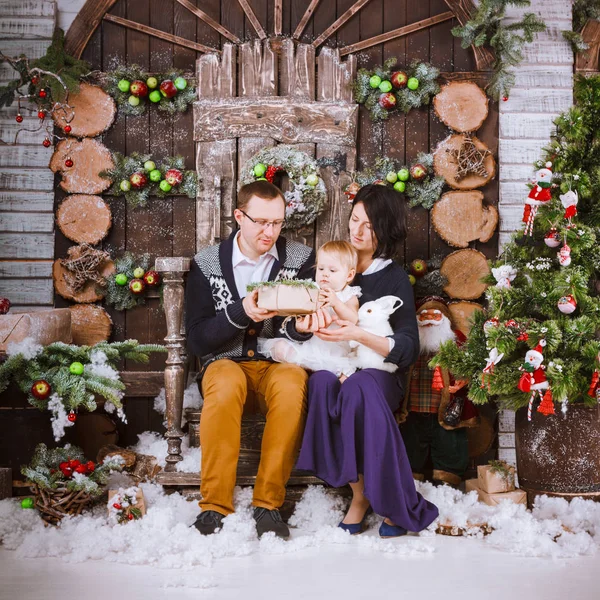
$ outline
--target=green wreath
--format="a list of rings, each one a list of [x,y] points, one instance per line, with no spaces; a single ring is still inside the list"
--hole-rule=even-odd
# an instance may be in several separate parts
[[[325,183],[319,175],[319,171],[316,161],[307,154],[291,146],[285,145],[281,145],[263,149],[251,158],[243,167],[240,182],[243,185],[259,180],[266,180],[273,183],[276,173],[284,171],[289,177],[291,189],[284,193],[286,204],[286,229],[294,229],[312,224],[325,207],[327,199]]]

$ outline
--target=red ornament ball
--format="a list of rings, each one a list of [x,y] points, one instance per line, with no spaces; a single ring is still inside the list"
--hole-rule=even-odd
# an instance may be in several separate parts
[[[70,158],[66,160],[65,161],[65,166],[69,168],[73,167],[73,162]]]
[[[70,422],[75,422],[77,418],[76,414],[72,411],[71,411],[67,417]]]
[[[508,99],[508,96],[503,96],[502,100],[505,102],[508,101],[509,97]]]
[[[91,460],[87,462],[86,465],[88,472],[93,472],[95,469],[95,463]]]
[[[70,125],[66,125],[64,128],[65,133],[69,133],[73,130],[72,129]]]
[[[6,314],[9,312],[11,304],[10,300],[7,298],[0,298],[0,315]]]
[[[82,464],[79,464],[75,469],[74,468],[75,472],[82,474],[87,474],[88,470],[86,465]]]
[[[22,123],[23,121],[23,117],[20,113],[16,115],[15,119],[17,123]]]
[[[134,515],[131,513],[130,512],[127,516],[128,520],[132,520],[134,519]]]
[[[41,89],[43,90],[40,90],[39,95],[40,98],[45,98],[47,97],[47,93],[45,89]]]
[[[31,78],[31,82],[33,85],[37,85],[39,82],[39,78],[36,76],[35,76]]]
[[[47,148],[51,146],[51,142],[49,138],[45,138],[42,143],[43,146]]]
[[[38,111],[38,117],[40,120],[44,120],[46,116],[46,112],[42,110]]]

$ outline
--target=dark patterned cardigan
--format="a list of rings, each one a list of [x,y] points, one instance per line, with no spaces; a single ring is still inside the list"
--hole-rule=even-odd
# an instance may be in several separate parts
[[[289,321],[283,335],[278,331],[283,319],[277,318],[258,323],[251,320],[245,313],[235,282],[232,261],[232,252],[235,235],[235,231],[228,239],[217,245],[205,248],[194,257],[186,285],[186,329],[189,350],[200,359],[203,367],[220,358],[229,358],[236,361],[265,360],[257,351],[257,340],[258,336],[268,338],[284,335],[296,341],[304,341],[312,336],[296,332],[293,319]],[[276,244],[279,259],[274,261],[268,280],[291,279],[314,279],[315,252],[303,244],[279,237]]]

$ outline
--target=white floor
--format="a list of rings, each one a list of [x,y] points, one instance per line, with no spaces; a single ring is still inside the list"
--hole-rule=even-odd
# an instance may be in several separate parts
[[[600,596],[599,584],[600,556],[555,560],[548,558],[526,558],[491,548],[478,540],[437,536],[427,541],[434,544],[435,552],[426,556],[408,557],[376,552],[353,545],[333,545],[303,550],[289,554],[264,556],[258,553],[246,557],[216,559],[212,568],[200,567],[190,571],[166,571],[149,567],[127,566],[125,556],[120,564],[93,561],[71,563],[49,558],[22,559],[12,552],[0,548],[0,600],[67,600],[71,598],[89,600],[144,600],[186,598],[225,600],[242,598],[252,600],[310,599],[347,600],[368,598],[470,600],[598,600]],[[393,541],[398,544],[418,543],[417,539],[409,537]]]

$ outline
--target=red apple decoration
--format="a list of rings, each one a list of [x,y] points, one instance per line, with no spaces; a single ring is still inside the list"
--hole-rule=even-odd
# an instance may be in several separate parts
[[[414,276],[418,278],[424,276],[427,272],[428,269],[426,261],[422,259],[416,259],[411,262],[410,267],[410,273],[414,275]]]
[[[144,283],[149,287],[153,287],[157,286],[160,282],[160,274],[157,272],[152,270],[145,273],[143,277]]]
[[[418,162],[410,168],[410,174],[413,179],[420,181],[425,178],[428,172],[426,167]]]
[[[391,92],[387,92],[389,93],[384,93],[379,96],[378,102],[381,107],[385,109],[389,110],[393,109],[396,105],[396,96]]]
[[[87,462],[86,465],[88,472],[92,472],[95,470],[95,466],[94,462],[90,460],[90,461]]]
[[[138,295],[143,293],[145,288],[145,284],[143,280],[141,279],[132,279],[129,283],[129,287],[130,291],[135,295]]]
[[[9,299],[7,298],[0,298],[0,315],[3,315],[8,313],[10,309],[11,303]]]
[[[139,97],[143,97],[147,96],[148,92],[148,87],[146,83],[140,80],[136,80],[131,83],[129,91],[132,96]]]
[[[51,387],[46,380],[36,380],[33,384],[31,388],[31,393],[36,399],[41,400],[45,400],[50,395],[51,391]]]
[[[165,174],[165,179],[171,186],[175,186],[180,184],[183,179],[183,175],[181,171],[174,168],[169,170]]]
[[[169,79],[162,81],[159,88],[161,93],[164,97],[170,98],[174,97],[177,93],[177,89],[173,81]]]
[[[147,177],[144,173],[140,172],[136,172],[131,175],[129,180],[133,188],[137,189],[141,189],[146,185],[147,181]]]
[[[391,83],[395,88],[400,89],[406,87],[408,79],[408,75],[402,71],[397,71],[392,74],[390,79]]]

